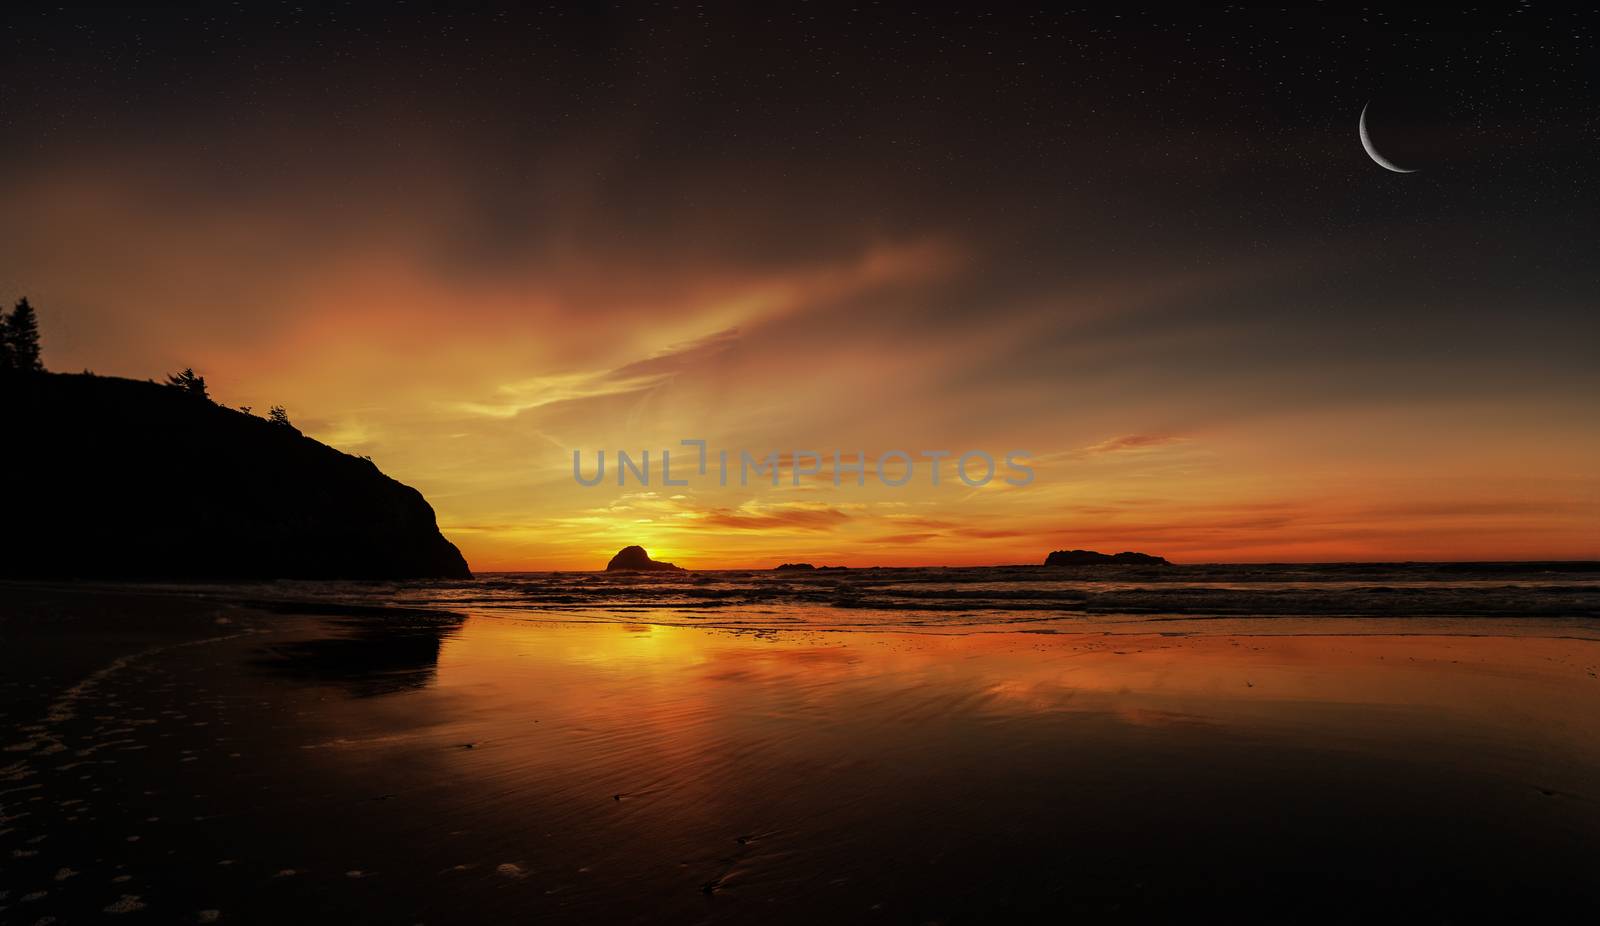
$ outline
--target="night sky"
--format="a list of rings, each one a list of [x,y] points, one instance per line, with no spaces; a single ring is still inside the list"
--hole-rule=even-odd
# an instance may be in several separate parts
[[[423,490],[476,569],[594,568],[625,542],[690,566],[768,565],[788,559],[888,564],[1033,561],[1062,546],[1150,550],[1181,560],[1600,558],[1600,345],[1595,15],[1518,4],[1467,14],[1215,9],[1150,14],[906,12],[886,6],[651,5],[499,12],[393,7],[6,11],[0,36],[0,298],[28,296],[41,312],[48,366],[146,378],[192,365],[228,405],[286,405],[299,427]],[[1037,482],[1015,490],[918,487],[578,488],[570,452],[671,447],[689,436],[747,450],[1028,449],[1039,461]],[[1373,144],[1412,174],[1385,171],[1361,149],[1356,120],[1366,104]]]

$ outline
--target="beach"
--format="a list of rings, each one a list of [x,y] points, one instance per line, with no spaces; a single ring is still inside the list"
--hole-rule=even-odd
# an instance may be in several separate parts
[[[693,620],[643,607],[600,620],[593,609],[494,609],[449,593],[278,585],[257,588],[9,585],[0,589],[5,697],[0,768],[0,922],[78,922],[115,914],[146,922],[816,922],[950,923],[1069,915],[1118,920],[1214,914],[1302,921],[1405,915],[1431,920],[1600,907],[1591,867],[1600,845],[1600,627],[1592,618],[1240,616],[1159,620],[1063,617],[1017,623],[1002,614],[841,629],[838,609],[796,626],[773,626],[740,600]]]
[[[1596,272],[1596,11],[1562,4],[1339,11],[1300,3],[1160,6],[621,4],[58,4],[7,9],[0,53],[0,614],[0,926],[83,924],[805,926],[1105,923],[1600,923],[1600,277]]]

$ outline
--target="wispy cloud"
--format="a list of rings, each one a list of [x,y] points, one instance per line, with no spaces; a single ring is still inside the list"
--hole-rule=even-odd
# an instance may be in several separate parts
[[[799,503],[784,503],[773,505],[751,505],[733,509],[721,508],[711,509],[693,517],[697,524],[743,531],[769,531],[782,530],[829,531],[851,520],[851,515],[834,507]]]
[[[1080,456],[1091,456],[1104,454],[1152,450],[1186,442],[1187,438],[1175,435],[1155,434],[1130,434],[1107,439],[1086,447],[1080,448],[1075,452]]]
[[[502,385],[488,401],[451,403],[451,407],[468,413],[508,419],[524,412],[559,403],[641,393],[657,388],[686,370],[697,368],[732,347],[738,340],[738,329],[725,329],[688,342],[672,345],[650,356],[611,370],[596,372],[579,372],[537,377]]]

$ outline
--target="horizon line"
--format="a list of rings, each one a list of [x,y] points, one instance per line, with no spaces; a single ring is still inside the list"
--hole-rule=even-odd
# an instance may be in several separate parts
[[[1166,562],[1166,566],[1449,566],[1559,565],[1566,566],[1589,565],[1600,569],[1600,559],[1579,559],[1435,560],[1308,560]],[[854,565],[812,564],[816,570],[829,569],[865,570],[870,569],[976,569],[1009,568],[1094,569],[1106,567],[1146,566],[1160,569],[1162,564],[1093,564],[1050,566],[1037,562],[1029,563],[880,565]],[[634,570],[609,570],[602,567],[595,569],[497,569],[474,570],[474,575],[491,574],[557,573],[604,573],[610,571],[638,571]],[[687,572],[722,572],[777,571],[778,566],[727,566],[694,568],[680,565],[679,570]],[[788,562],[802,563],[807,561],[795,560]]]

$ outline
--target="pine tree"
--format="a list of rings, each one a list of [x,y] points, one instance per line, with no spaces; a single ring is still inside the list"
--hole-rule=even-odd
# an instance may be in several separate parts
[[[4,375],[10,372],[14,367],[13,356],[7,324],[8,318],[4,312],[0,312],[0,375]]]
[[[290,420],[283,406],[273,405],[270,409],[268,415],[268,419],[271,423],[288,427],[292,427]]]
[[[209,399],[204,377],[196,375],[191,368],[185,368],[182,372],[168,376],[167,385],[181,390],[201,399]]]
[[[37,317],[27,298],[22,298],[0,326],[3,331],[4,350],[0,355],[0,363],[6,369],[22,372],[43,372]]]

